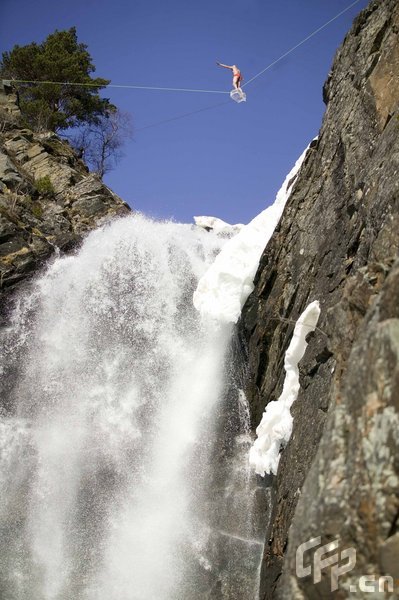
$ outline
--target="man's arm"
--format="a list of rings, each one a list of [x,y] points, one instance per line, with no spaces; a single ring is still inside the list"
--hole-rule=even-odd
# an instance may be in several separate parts
[[[230,66],[217,62],[216,64],[219,66],[232,70],[232,68],[234,67]]]

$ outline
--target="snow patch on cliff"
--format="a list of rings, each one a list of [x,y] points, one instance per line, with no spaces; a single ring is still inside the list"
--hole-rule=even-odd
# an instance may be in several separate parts
[[[267,473],[277,474],[281,447],[287,444],[292,433],[293,419],[290,408],[297,397],[300,389],[298,364],[303,357],[307,346],[306,337],[310,332],[315,330],[320,314],[320,308],[318,300],[309,304],[296,323],[292,339],[285,355],[284,366],[286,373],[283,390],[278,400],[269,402],[263,414],[262,420],[256,431],[257,437],[250,451],[249,460],[251,466],[255,468],[256,473],[263,476]]]
[[[237,322],[243,306],[254,287],[253,281],[258,267],[260,258],[280,219],[286,203],[290,195],[295,178],[299,171],[308,149],[307,147],[286,178],[276,197],[275,202],[264,210],[247,225],[241,228],[235,236],[228,240],[210,267],[199,281],[193,300],[194,305],[201,314],[215,318],[219,322]],[[203,226],[198,220],[198,216],[195,221]]]

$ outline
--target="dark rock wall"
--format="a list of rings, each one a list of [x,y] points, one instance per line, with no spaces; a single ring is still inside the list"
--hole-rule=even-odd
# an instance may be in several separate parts
[[[239,332],[248,357],[247,393],[250,403],[253,429],[258,425],[266,403],[279,397],[284,377],[283,361],[295,321],[310,301],[320,300],[322,313],[301,365],[301,391],[292,408],[294,427],[290,442],[283,451],[277,476],[273,480],[271,525],[266,533],[260,598],[347,598],[349,579],[342,578],[339,591],[330,591],[328,569],[319,585],[314,585],[311,577],[300,579],[295,577],[295,553],[298,545],[320,535],[323,543],[340,537],[342,546],[354,545],[359,557],[351,578],[369,572],[379,574],[390,573],[387,547],[399,549],[395,528],[399,509],[398,458],[397,449],[399,426],[397,386],[398,268],[395,262],[399,245],[399,8],[396,0],[373,1],[358,17],[337,54],[323,92],[327,108],[317,143],[309,151],[279,225],[263,255],[256,278],[256,286],[243,311]]]
[[[67,142],[50,133],[38,134],[22,127],[16,98],[11,89],[0,82],[0,291],[3,297],[35,271],[56,251],[69,251],[81,241],[84,234],[114,216],[129,214],[130,208],[117,196],[94,174],[89,174],[87,168]]]

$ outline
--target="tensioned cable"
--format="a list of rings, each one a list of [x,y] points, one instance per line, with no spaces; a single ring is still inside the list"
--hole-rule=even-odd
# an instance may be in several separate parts
[[[125,84],[108,84],[103,86],[93,83],[65,82],[46,81],[34,80],[22,80],[12,79],[15,83],[38,84],[47,84],[92,87],[105,87],[125,89],[136,89],[147,90],[180,92],[199,93],[229,94],[229,91],[215,90],[211,90],[184,88],[178,88],[151,86],[144,86]],[[333,17],[279,57],[242,85],[242,89],[286,57],[321,31],[361,1],[356,0]]]
[[[349,10],[361,0],[356,0],[324,24],[314,31],[301,41],[283,54],[269,65],[254,76],[244,84],[240,87],[244,87],[246,86],[275,65],[313,37],[337,19],[343,14]]]
[[[282,55],[277,59],[243,85],[241,86],[243,87],[247,85],[291,53],[333,22],[359,2],[361,0],[356,0],[324,24]],[[164,124],[188,117],[188,116],[216,108],[230,102],[223,102],[208,107],[180,115],[141,127],[136,130],[138,132]]]
[[[231,104],[230,100],[215,104],[193,111],[165,119],[161,121],[154,123],[135,129],[135,132],[139,132],[151,128],[164,124],[182,119],[192,115],[196,114],[216,108],[227,104]]]
[[[356,0],[332,18],[311,33],[302,40],[279,57],[241,86],[244,87],[251,83],[261,75],[267,71],[317,34],[361,1]],[[195,93],[206,93],[229,94],[229,92],[218,90],[209,90],[185,88],[175,88],[152,86],[141,86],[125,84],[108,84],[102,87],[127,89],[131,89],[163,91],[188,92]],[[140,131],[190,116],[202,112],[212,109],[228,103],[224,102],[218,104],[163,120],[137,129],[136,131]],[[92,87],[101,87],[94,83],[60,82],[33,80],[10,80],[19,83],[27,83],[36,84],[40,83],[51,84],[75,86]]]
[[[134,89],[149,90],[182,92],[205,93],[228,94],[229,92],[218,90],[207,90],[199,89],[179,88],[159,87],[151,86],[142,86],[126,84],[109,84],[102,86],[98,84],[92,83],[64,82],[34,80],[26,80],[12,79],[10,82],[32,84],[45,84],[62,85],[86,87],[107,87],[111,88]]]

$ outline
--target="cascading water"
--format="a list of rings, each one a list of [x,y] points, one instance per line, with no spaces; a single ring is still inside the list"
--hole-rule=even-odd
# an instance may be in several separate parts
[[[191,600],[204,599],[251,600],[255,597],[257,571],[262,549],[259,537],[255,539],[251,509],[255,488],[243,465],[249,447],[238,394],[225,394],[225,374],[232,327],[201,318],[191,304],[194,287],[224,243],[217,235],[187,225],[154,222],[136,214],[90,234],[77,256],[58,258],[16,301],[4,336],[2,368],[4,391],[0,412],[0,527],[2,547],[0,557],[0,597],[4,600]],[[223,424],[223,405],[238,415],[230,437],[226,461],[218,451],[218,436]],[[244,560],[230,560],[233,547],[221,541],[226,539],[248,547]]]

